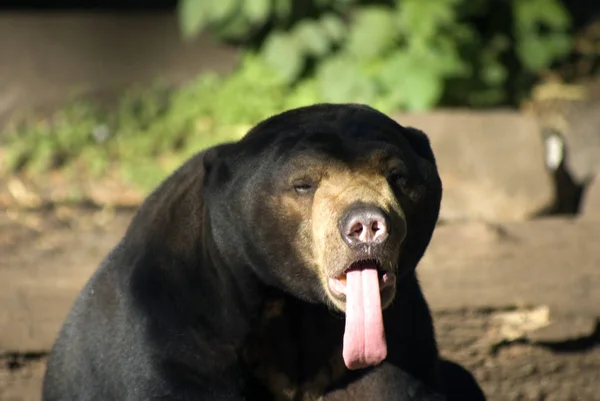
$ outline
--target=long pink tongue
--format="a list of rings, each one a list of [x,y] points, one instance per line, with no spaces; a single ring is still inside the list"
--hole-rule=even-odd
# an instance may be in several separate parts
[[[378,273],[375,268],[367,268],[348,272],[346,278],[346,321],[343,346],[343,358],[348,369],[360,369],[368,366],[377,365],[387,357],[387,347],[382,316]]]

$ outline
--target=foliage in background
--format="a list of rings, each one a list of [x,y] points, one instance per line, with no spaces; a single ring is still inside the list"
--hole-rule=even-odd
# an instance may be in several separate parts
[[[568,53],[570,48],[570,17],[559,0],[417,0],[180,0],[178,9],[182,32],[188,39],[205,29],[221,38],[246,44],[250,51],[256,51],[291,86],[309,77],[316,79],[318,99],[329,101],[360,101],[372,104],[376,102],[392,109],[422,110],[441,104],[481,107],[517,103],[526,87],[535,76]]]
[[[168,90],[158,87],[132,90],[124,95],[115,107],[108,110],[79,98],[48,118],[31,117],[10,125],[2,135],[0,172],[18,172],[40,177],[50,170],[95,177],[115,174],[145,190],[151,189],[190,154],[210,145],[241,137],[251,125],[268,116],[289,108],[323,101],[340,102],[365,102],[387,113],[403,109],[422,110],[438,105],[485,106],[516,104],[534,77],[566,54],[571,46],[568,34],[570,18],[558,0],[185,0],[180,0],[179,11],[182,32],[189,39],[205,28],[225,40],[245,45],[246,53],[238,69],[229,76],[204,75],[182,87]]]

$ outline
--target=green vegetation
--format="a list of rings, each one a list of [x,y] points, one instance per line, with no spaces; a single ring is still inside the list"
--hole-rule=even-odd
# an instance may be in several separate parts
[[[4,166],[11,172],[23,172],[41,176],[49,170],[59,170],[97,177],[117,171],[120,177],[145,189],[152,188],[190,154],[210,145],[239,137],[253,124],[270,115],[289,108],[322,101],[339,102],[355,101],[367,103],[385,112],[401,110],[424,110],[438,105],[480,107],[518,104],[538,75],[570,52],[570,17],[558,0],[349,0],[180,0],[179,13],[183,37],[192,38],[201,30],[208,30],[222,40],[236,42],[246,49],[243,61],[235,72],[228,76],[204,75],[180,88],[133,89],[123,95],[115,108],[107,109],[78,98],[48,118],[30,117],[9,125],[1,145],[7,157]]]
[[[182,31],[185,37],[192,37],[204,28],[222,39],[239,42],[257,52],[289,85],[315,78],[318,99],[336,102],[350,100],[382,104],[388,109],[424,110],[440,104],[479,107],[518,103],[534,77],[570,52],[570,17],[559,0],[315,0],[309,1],[287,0],[180,0],[179,11]]]

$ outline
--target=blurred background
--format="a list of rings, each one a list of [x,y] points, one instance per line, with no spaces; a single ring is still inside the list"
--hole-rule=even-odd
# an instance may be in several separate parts
[[[0,401],[38,400],[46,355],[72,301],[105,254],[118,242],[138,205],[155,186],[188,157],[207,146],[240,138],[254,123],[283,110],[319,102],[364,102],[429,134],[444,184],[444,197],[438,230],[418,270],[434,315],[442,354],[472,370],[490,400],[600,400],[600,247],[600,184],[595,178],[600,166],[600,2],[573,0],[121,0],[56,1],[0,0]]]

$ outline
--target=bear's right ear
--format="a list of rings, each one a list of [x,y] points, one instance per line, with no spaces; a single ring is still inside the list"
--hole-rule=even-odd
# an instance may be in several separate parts
[[[235,146],[231,143],[223,143],[225,144],[218,145],[208,148],[203,152],[202,161],[203,166],[204,182],[206,183],[209,178],[211,174],[225,159],[229,153],[229,149]]]
[[[205,150],[203,157],[203,168],[205,176],[207,176],[218,159],[219,153],[219,146],[215,146]]]

